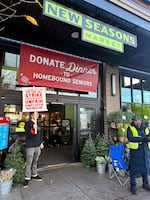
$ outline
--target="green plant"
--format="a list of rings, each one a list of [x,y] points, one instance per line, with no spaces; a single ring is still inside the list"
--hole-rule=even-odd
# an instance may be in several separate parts
[[[133,115],[134,115],[132,112],[119,110],[117,111],[116,111],[109,113],[108,117],[107,118],[108,123],[111,124],[113,122],[118,123],[122,123],[123,122],[129,124],[131,123]],[[127,117],[126,118],[126,119],[123,120],[123,116]]]
[[[118,129],[118,136],[126,137],[127,135],[127,125],[123,123],[121,124],[120,125]]]
[[[106,158],[102,156],[96,156],[95,161],[97,162],[95,163],[102,164],[106,164],[107,162]]]
[[[105,157],[103,156],[107,155],[108,157],[109,153],[109,145],[108,147],[107,143],[104,142],[102,138],[99,138],[96,146],[97,156]]]
[[[123,123],[121,123],[118,129],[118,135],[119,139],[118,137],[119,142],[124,143],[124,144],[128,142],[127,135],[127,131],[128,125]]]
[[[100,156],[104,157],[109,156],[109,146],[114,143],[113,142],[112,140],[109,140],[101,136],[102,137],[98,137],[95,142],[96,148],[96,155],[102,157]]]
[[[135,114],[139,116],[141,116],[141,117],[144,122],[148,122],[150,119],[150,110],[148,106],[141,104],[141,105],[133,103],[131,106],[131,111]]]
[[[96,165],[95,164],[96,150],[94,141],[90,138],[87,138],[89,139],[85,139],[87,140],[85,141],[81,155],[81,160],[85,165],[88,164],[92,166]]]
[[[8,169],[12,168],[16,170],[16,172],[14,176],[13,180],[15,183],[19,183],[23,181],[24,179],[24,174],[25,162],[23,148],[22,144],[17,143],[16,142],[9,153],[8,151],[8,155],[7,153],[4,163],[7,170]]]

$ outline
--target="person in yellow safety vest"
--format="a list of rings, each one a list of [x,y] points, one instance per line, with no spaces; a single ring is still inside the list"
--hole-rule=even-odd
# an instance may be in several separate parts
[[[137,174],[142,176],[143,185],[143,188],[149,191],[150,191],[150,186],[148,182],[148,164],[150,160],[150,150],[150,131],[146,124],[142,123],[142,120],[140,116],[135,115],[132,120],[131,126],[128,127],[127,132],[127,137],[129,141],[130,155],[130,164],[129,162],[130,170],[130,180],[131,190],[132,194],[137,194],[136,181]]]

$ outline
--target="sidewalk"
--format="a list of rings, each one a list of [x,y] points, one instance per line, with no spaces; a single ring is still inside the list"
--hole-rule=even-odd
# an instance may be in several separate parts
[[[57,167],[57,166],[49,168],[44,168],[39,169],[39,175],[45,179],[41,182],[39,182],[32,180],[30,183],[28,188],[23,188],[22,185],[13,188],[11,193],[6,195],[1,195],[0,198],[2,200],[61,200],[142,200],[146,200],[150,198],[150,193],[142,188],[141,178],[137,178],[138,195],[132,195],[129,190],[129,182],[125,187],[121,187],[114,177],[111,181],[108,177],[108,173],[101,175],[96,172],[96,168],[87,169],[80,163],[73,163],[75,164],[64,165]]]

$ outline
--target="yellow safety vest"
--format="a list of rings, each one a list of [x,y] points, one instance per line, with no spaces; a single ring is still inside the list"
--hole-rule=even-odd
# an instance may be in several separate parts
[[[138,149],[139,145],[141,142],[129,142],[129,148],[132,149]],[[134,126],[130,126],[130,128],[134,137],[139,137],[138,131],[137,130]],[[148,126],[145,130],[145,134],[148,135],[149,133],[149,131]],[[150,142],[148,142],[148,147],[150,150]]]

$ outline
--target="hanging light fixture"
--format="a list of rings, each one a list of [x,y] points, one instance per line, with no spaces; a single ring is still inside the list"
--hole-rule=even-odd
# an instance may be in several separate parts
[[[111,77],[111,90],[112,96],[116,96],[116,74],[112,74]]]

